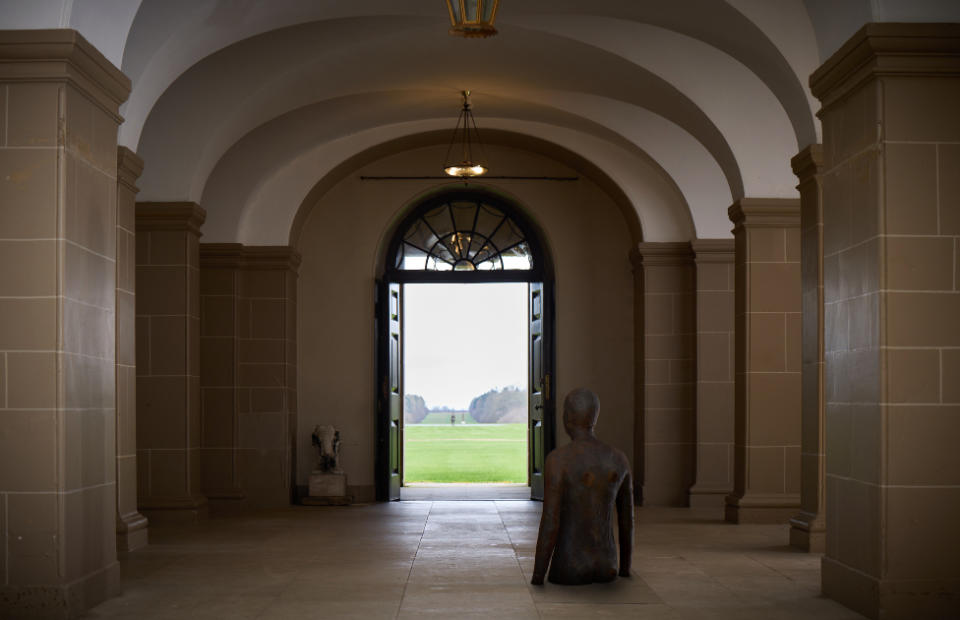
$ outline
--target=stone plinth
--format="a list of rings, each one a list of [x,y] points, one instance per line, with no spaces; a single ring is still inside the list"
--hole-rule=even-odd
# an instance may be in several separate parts
[[[329,473],[314,471],[309,477],[309,496],[302,498],[302,504],[307,505],[347,505],[352,503],[353,497],[346,494],[346,475],[342,473]]]

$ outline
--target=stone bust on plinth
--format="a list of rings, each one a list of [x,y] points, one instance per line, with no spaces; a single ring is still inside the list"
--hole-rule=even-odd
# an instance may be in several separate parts
[[[352,496],[347,495],[346,475],[340,467],[340,432],[331,425],[316,425],[311,438],[312,444],[317,450],[318,460],[315,468],[309,476],[309,496],[302,498],[302,503],[308,505],[344,505],[352,503]]]

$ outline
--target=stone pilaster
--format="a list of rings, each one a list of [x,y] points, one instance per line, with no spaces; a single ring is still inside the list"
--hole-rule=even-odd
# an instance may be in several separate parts
[[[643,505],[643,482],[645,478],[645,457],[644,408],[643,395],[645,391],[645,354],[643,286],[643,261],[638,251],[634,249],[630,252],[633,280],[633,320],[634,386],[635,392],[633,418],[633,456],[634,500],[637,505]]]
[[[723,509],[725,496],[733,490],[734,442],[734,239],[700,239],[691,243],[695,256],[696,278],[696,481],[690,492],[690,507]]]
[[[745,199],[734,204],[728,212],[735,225],[735,446],[734,491],[726,498],[725,517],[730,522],[787,522],[800,504],[800,365],[801,311],[799,201],[784,199]]]
[[[642,387],[643,460],[642,499],[644,505],[688,506],[688,494],[694,478],[695,446],[694,415],[695,365],[695,314],[693,254],[689,243],[640,243],[637,248],[635,262],[642,272],[643,308],[643,324],[637,328],[643,333],[644,353],[644,381]]]
[[[798,188],[801,198],[801,303],[802,307],[801,364],[801,509],[791,520],[790,540],[791,545],[810,552],[823,553],[825,540],[825,435],[823,379],[824,371],[823,310],[824,306],[823,271],[823,218],[820,174],[823,164],[822,145],[814,144],[807,147],[792,159],[792,167],[799,180]]]
[[[145,546],[148,541],[147,520],[137,509],[136,418],[135,274],[136,268],[135,221],[135,200],[138,189],[135,184],[143,169],[143,161],[127,148],[119,147],[117,151],[116,276],[116,319],[115,324],[116,372],[117,526],[117,551],[126,552]]]
[[[202,432],[201,438],[202,490],[211,502],[222,504],[244,499],[245,495],[241,488],[237,449],[239,444],[238,395],[238,298],[240,274],[243,263],[243,245],[233,244],[200,244],[200,377]]]
[[[952,618],[960,607],[960,527],[960,453],[956,445],[960,430],[960,177],[960,24],[892,24],[866,24],[811,77],[811,90],[822,102],[823,141],[822,204],[823,209],[826,441],[826,551],[822,566],[823,593],[872,618]]]
[[[201,384],[203,421],[204,489],[211,500],[240,507],[275,507],[290,504],[293,487],[297,445],[296,428],[296,329],[298,252],[288,247],[254,247],[237,244],[201,244]]]
[[[296,417],[297,413],[297,374],[296,337],[297,315],[297,274],[301,256],[292,248],[284,246],[270,247],[246,246],[244,253],[244,266],[240,282],[238,301],[239,306],[238,349],[240,398],[249,398],[245,413],[240,414],[241,441],[239,445],[241,481],[251,504],[270,506],[289,504],[295,485],[297,449],[312,450],[312,445],[298,446]]]
[[[136,279],[138,286],[136,298],[137,457],[140,510],[150,518],[196,518],[206,510],[206,499],[201,492],[200,445],[201,428],[199,374],[199,236],[206,212],[194,203],[137,203],[136,208]]]
[[[74,30],[0,31],[0,152],[0,367],[0,540],[0,617],[73,617],[116,592],[119,578],[116,535],[117,496],[115,347],[116,295],[116,231],[118,107],[129,95],[130,81]]]

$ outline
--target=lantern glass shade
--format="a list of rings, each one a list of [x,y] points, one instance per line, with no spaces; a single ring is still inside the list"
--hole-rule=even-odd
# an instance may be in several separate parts
[[[449,32],[453,35],[471,38],[478,37],[488,37],[497,34],[494,24],[499,0],[446,0],[450,16],[452,26]]]
[[[465,179],[486,174],[488,169],[483,160],[483,147],[478,128],[471,109],[470,98],[470,91],[462,91],[462,107],[454,129],[445,159],[444,171],[447,175]]]
[[[457,177],[473,177],[482,175],[487,172],[487,168],[481,164],[476,164],[470,161],[464,161],[458,164],[445,167],[444,170],[447,175]]]

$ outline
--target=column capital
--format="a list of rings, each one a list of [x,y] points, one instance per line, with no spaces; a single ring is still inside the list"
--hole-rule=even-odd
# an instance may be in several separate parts
[[[798,178],[801,185],[811,179],[822,170],[824,163],[823,144],[815,143],[807,146],[791,159],[791,166],[794,173]]]
[[[192,232],[200,236],[200,228],[205,221],[206,211],[194,202],[144,202],[136,204],[136,223],[138,230],[148,231],[157,230],[182,230]]]
[[[135,184],[137,180],[143,172],[144,165],[144,161],[131,150],[127,147],[119,146],[117,156],[117,181],[135,194],[139,192],[139,188]]]
[[[811,76],[809,82],[811,91],[821,102],[824,108],[839,100],[848,92],[867,80],[880,76],[939,75],[960,75],[960,23],[868,23],[858,31],[818,69]]]
[[[202,269],[209,268],[228,268],[239,269],[243,263],[244,248],[243,244],[237,243],[201,243],[199,246],[199,253],[200,265]]]
[[[690,264],[693,259],[693,253],[690,242],[640,242],[631,253],[631,261],[635,267],[654,265],[681,265]]]
[[[734,203],[728,210],[728,216],[735,225],[735,229],[746,228],[773,227],[788,227],[800,225],[800,201],[796,199],[764,198],[743,198]]]
[[[301,257],[298,251],[290,246],[243,246],[243,269],[272,270],[285,270],[297,274],[301,261]]]
[[[729,239],[697,239],[691,242],[691,247],[694,254],[694,259],[696,263],[734,263],[735,243],[734,239]]]
[[[128,97],[131,90],[131,81],[98,50],[74,29],[52,29],[48,30],[0,30],[0,82],[68,82],[86,94],[119,122],[118,108]]]
[[[225,268],[267,270],[285,270],[297,273],[301,260],[300,252],[289,246],[248,246],[238,243],[213,243],[209,244],[200,244],[200,259],[201,267],[208,268]]]

